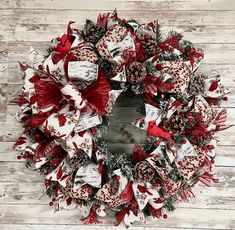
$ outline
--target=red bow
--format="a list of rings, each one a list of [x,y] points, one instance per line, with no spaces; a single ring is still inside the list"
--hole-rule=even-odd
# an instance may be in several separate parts
[[[98,77],[98,78],[95,84],[93,85],[92,85],[84,90],[80,90],[85,99],[96,108],[98,113],[101,115],[103,115],[107,114],[107,113],[106,109],[109,98],[109,92],[111,91],[111,87],[103,71],[99,70]]]

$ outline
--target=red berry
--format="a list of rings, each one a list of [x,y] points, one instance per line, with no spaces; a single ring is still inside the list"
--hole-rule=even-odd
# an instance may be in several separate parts
[[[207,145],[207,149],[209,150],[213,150],[215,147],[212,145]]]
[[[164,184],[169,184],[169,182],[170,181],[166,180],[165,179]]]
[[[50,114],[50,112],[47,112],[46,115],[49,116]]]
[[[52,201],[55,202],[56,200],[56,198],[53,198]]]
[[[212,158],[211,163],[214,164],[215,162],[214,158],[213,160]]]
[[[161,182],[161,179],[157,179],[156,182],[158,184],[162,183]]]
[[[81,109],[81,112],[87,112],[89,110],[87,109],[89,108],[85,107]]]
[[[185,49],[183,48],[179,51],[181,51],[181,53],[185,53]]]
[[[188,120],[191,124],[194,120],[193,118],[189,118]]]
[[[36,140],[37,139],[41,137],[40,136],[37,132],[35,135]]]
[[[125,24],[127,23],[126,19],[122,19],[122,23]]]
[[[182,161],[180,161],[179,160],[178,165],[182,166]]]
[[[115,71],[111,71],[110,74],[110,76],[116,76],[117,74],[117,72]]]
[[[43,112],[41,111],[40,110],[39,115],[43,115]]]
[[[17,158],[19,161],[22,157],[21,156],[17,156]]]
[[[156,146],[157,145],[160,145],[160,141],[155,141]]]
[[[159,46],[162,50],[164,48],[164,44],[162,43],[160,43]]]
[[[189,116],[193,116],[193,113],[191,112],[188,113]]]
[[[90,188],[88,188],[88,193],[91,193],[92,191],[92,189]]]
[[[228,99],[228,97],[224,97],[223,100],[227,101]]]
[[[169,218],[168,217],[167,214],[164,214],[163,217],[165,219]]]
[[[117,180],[120,180],[120,176],[118,174],[116,177]]]
[[[56,108],[54,109],[59,110],[60,108],[60,106],[58,105],[54,107]]]
[[[187,143],[186,139],[183,139],[182,142],[182,144],[186,144]]]
[[[93,128],[91,128],[90,131],[93,136],[96,134],[96,130]]]
[[[153,56],[156,52],[156,50],[152,50],[151,53]]]
[[[203,117],[201,116],[200,116],[196,119],[200,122],[203,121]]]
[[[167,188],[169,191],[172,190],[173,187],[172,186],[168,186]]]
[[[52,201],[48,204],[51,206],[53,206],[53,202]]]

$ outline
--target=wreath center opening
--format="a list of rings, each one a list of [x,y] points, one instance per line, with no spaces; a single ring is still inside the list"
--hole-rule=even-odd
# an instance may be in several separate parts
[[[143,143],[147,136],[145,130],[140,129],[133,124],[141,115],[138,111],[139,101],[141,100],[141,96],[132,94],[129,92],[125,92],[118,98],[115,104],[112,115],[109,116],[109,124],[107,128],[107,132],[104,136],[108,143],[107,143],[110,151],[118,153],[131,153],[133,148],[134,144],[139,144]]]

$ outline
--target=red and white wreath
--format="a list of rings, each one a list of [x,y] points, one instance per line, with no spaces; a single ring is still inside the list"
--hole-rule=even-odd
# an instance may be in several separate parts
[[[209,186],[212,181],[217,182],[211,171],[216,154],[215,150],[217,142],[214,138],[215,132],[228,128],[225,124],[228,112],[219,106],[222,100],[227,100],[227,89],[221,84],[219,76],[209,77],[195,73],[204,56],[203,50],[195,47],[190,41],[183,40],[182,35],[172,31],[164,40],[161,35],[160,27],[157,21],[141,24],[134,20],[119,19],[116,10],[112,13],[101,13],[95,23],[87,19],[83,29],[79,30],[69,22],[67,32],[52,40],[46,58],[31,47],[29,64],[19,64],[24,74],[24,82],[22,94],[13,101],[19,104],[21,109],[17,114],[17,120],[23,123],[25,130],[13,147],[23,153],[17,157],[27,159],[27,166],[45,176],[45,191],[52,199],[49,204],[57,210],[63,208],[70,209],[78,207],[86,210],[87,216],[82,218],[83,223],[98,223],[111,209],[116,215],[115,226],[123,221],[127,227],[135,221],[145,221],[145,216],[150,216],[167,218],[167,212],[173,211],[175,202],[193,197],[192,187],[199,181]],[[143,116],[132,123],[146,132],[146,141],[142,144],[135,144],[132,153],[115,153],[110,151],[103,136],[108,124],[108,119],[119,95],[125,92],[141,95],[140,110]]]

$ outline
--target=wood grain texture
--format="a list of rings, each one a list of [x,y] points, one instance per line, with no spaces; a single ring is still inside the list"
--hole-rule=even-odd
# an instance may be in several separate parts
[[[31,45],[40,52],[44,54],[51,38],[64,32],[68,21],[72,20],[76,21],[78,27],[82,26],[87,17],[94,19],[100,11],[112,10],[116,7],[121,17],[134,18],[144,22],[158,18],[164,33],[172,29],[181,32],[186,38],[205,50],[205,60],[198,70],[211,76],[220,74],[224,84],[231,89],[230,99],[225,105],[228,109],[228,124],[235,125],[235,0],[229,0],[110,0],[44,0],[0,0],[0,149],[0,225],[2,230],[57,229],[95,229],[117,229],[111,226],[113,219],[105,219],[102,224],[97,226],[81,226],[79,210],[63,211],[56,213],[48,206],[49,199],[43,195],[43,178],[37,172],[33,172],[26,168],[24,160],[20,161],[16,160],[17,153],[12,150],[12,146],[17,137],[22,133],[22,127],[15,121],[14,116],[18,108],[9,102],[21,91],[21,73],[18,67],[18,61],[27,62],[28,58],[28,51]],[[218,155],[215,167],[215,174],[221,181],[217,184],[213,184],[211,188],[206,188],[201,184],[197,184],[194,189],[196,197],[188,202],[179,203],[175,212],[167,220],[159,220],[149,219],[147,225],[135,225],[135,229],[161,229],[165,230],[182,229],[235,229],[235,129],[233,127],[216,135],[220,141],[217,151]],[[112,117],[112,126],[110,126],[110,135],[106,137],[110,141],[109,148],[120,152],[131,151],[133,144],[120,134],[120,128],[123,127],[132,133],[136,142],[142,142],[145,134],[129,124],[136,118],[135,107],[139,98],[126,97],[119,99]]]

